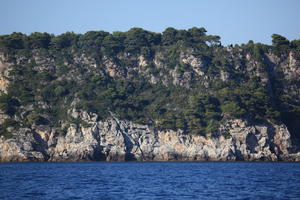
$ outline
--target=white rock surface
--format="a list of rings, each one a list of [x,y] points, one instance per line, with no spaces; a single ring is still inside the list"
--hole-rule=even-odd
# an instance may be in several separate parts
[[[202,161],[206,160],[219,161],[233,161],[238,160],[255,161],[300,160],[300,154],[290,154],[289,150],[291,146],[290,133],[284,125],[267,124],[259,125],[248,125],[247,122],[239,119],[229,121],[220,128],[220,132],[227,132],[228,137],[221,136],[208,138],[198,135],[191,135],[185,134],[181,131],[157,131],[146,125],[141,125],[111,117],[105,121],[97,121],[97,116],[83,112],[73,111],[73,116],[80,116],[89,124],[89,128],[73,124],[67,129],[66,134],[59,134],[54,130],[37,127],[33,130],[29,129],[22,129],[16,138],[7,140],[0,138],[0,161],[67,161],[92,160],[115,161],[137,160],[142,161],[171,161],[175,160],[190,161]]]

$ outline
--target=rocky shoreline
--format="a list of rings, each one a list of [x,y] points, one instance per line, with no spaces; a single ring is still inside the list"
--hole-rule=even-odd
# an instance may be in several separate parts
[[[72,115],[82,119],[88,124],[88,128],[81,125],[71,124],[64,134],[57,131],[46,126],[35,126],[31,128],[23,128],[10,139],[0,138],[0,162],[47,161],[55,162],[60,161],[300,161],[300,153],[291,151],[292,145],[290,134],[285,125],[277,125],[272,123],[257,125],[249,125],[246,120],[237,119],[228,121],[218,129],[224,134],[205,136],[185,134],[181,131],[174,131],[170,130],[162,131],[156,130],[146,125],[135,124],[129,121],[122,120],[112,117],[104,121],[97,121],[97,115],[84,112],[79,112],[73,111]]]

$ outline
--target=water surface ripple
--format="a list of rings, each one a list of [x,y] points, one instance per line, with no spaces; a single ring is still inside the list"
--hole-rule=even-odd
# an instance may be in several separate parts
[[[0,163],[0,199],[12,199],[14,200],[23,199],[116,199],[207,199],[211,200],[218,199],[300,199],[300,163],[238,162],[115,162],[111,163],[101,162],[83,162],[79,163]]]

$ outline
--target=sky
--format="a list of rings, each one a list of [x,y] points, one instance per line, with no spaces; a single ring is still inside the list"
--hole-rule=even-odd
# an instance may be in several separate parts
[[[35,32],[46,32],[56,34],[60,34],[68,31],[72,31],[76,33],[84,33],[91,30],[102,30],[110,32],[119,31],[126,31],[133,27],[140,27],[147,30],[155,32],[162,32],[168,27],[173,27],[177,29],[188,29],[194,27],[203,27],[207,30],[207,34],[217,35],[221,36],[221,41],[223,45],[247,43],[250,39],[251,41],[271,44],[271,34],[276,33],[285,36],[288,40],[300,39],[300,0],[0,0],[0,35],[9,34],[13,32],[20,32],[28,34]]]

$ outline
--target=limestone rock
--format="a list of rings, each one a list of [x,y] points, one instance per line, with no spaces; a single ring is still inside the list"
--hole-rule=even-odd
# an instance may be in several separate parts
[[[71,124],[65,134],[59,133],[55,130],[48,127],[37,126],[32,129],[21,129],[15,137],[11,139],[0,138],[0,161],[70,161],[87,160],[120,161],[134,160],[145,161],[202,161],[206,160],[217,161],[233,161],[237,160],[256,161],[276,161],[280,160],[295,161],[300,161],[300,153],[290,153],[291,143],[290,134],[285,125],[268,124],[252,125],[245,120],[237,119],[228,121],[220,127],[220,133],[225,132],[230,136],[225,138],[222,133],[217,136],[205,137],[198,135],[185,134],[182,130],[174,131],[170,130],[162,131],[158,131],[146,125],[135,124],[129,121],[122,120],[112,117],[104,121],[96,121],[95,114],[73,110],[68,113],[73,116],[79,116],[89,124],[89,128],[81,125]]]
[[[189,64],[196,73],[201,76],[204,75],[204,72],[200,70],[204,67],[204,62],[199,58],[192,55],[181,55],[181,62],[185,64]]]

